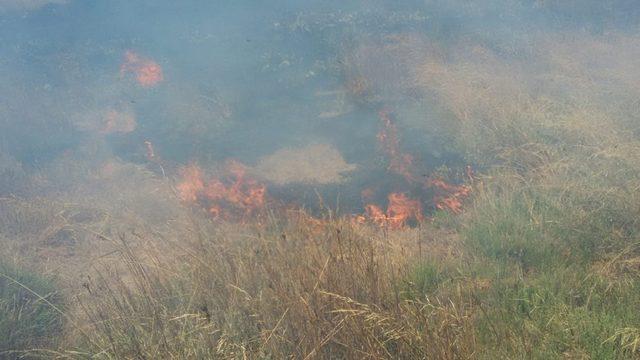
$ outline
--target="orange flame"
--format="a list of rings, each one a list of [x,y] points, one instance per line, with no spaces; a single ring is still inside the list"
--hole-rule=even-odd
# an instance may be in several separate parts
[[[378,205],[372,204],[367,204],[365,207],[365,211],[366,217],[361,218],[366,221],[367,218],[371,220],[372,222],[381,226],[385,226],[387,223],[387,217],[385,212]]]
[[[201,169],[196,164],[190,164],[179,171],[183,180],[175,187],[181,200],[188,203],[196,203],[198,200],[198,196],[204,189],[204,183]]]
[[[382,110],[378,113],[382,122],[382,127],[377,136],[378,142],[382,150],[389,157],[389,163],[388,170],[404,177],[410,184],[416,180],[410,169],[413,168],[413,159],[412,155],[400,152],[399,139],[397,127],[392,120],[390,113],[386,110]]]
[[[427,187],[433,187],[436,191],[433,201],[436,208],[440,210],[447,210],[457,214],[461,213],[463,209],[463,200],[469,196],[471,191],[471,187],[466,185],[456,185],[448,184],[440,179],[429,179],[426,184]]]
[[[391,193],[388,197],[389,203],[387,209],[387,215],[389,219],[391,227],[395,228],[399,228],[404,226],[408,220],[414,220],[418,221],[422,220],[422,207],[420,201],[408,198],[404,193]]]
[[[355,218],[356,222],[363,223],[368,220],[382,227],[387,227],[391,229],[399,229],[404,227],[410,220],[419,221],[423,219],[421,202],[417,200],[411,199],[404,193],[392,193],[388,195],[388,203],[386,213],[380,206],[373,204],[367,204],[365,207],[365,214]]]
[[[163,80],[163,72],[161,66],[154,61],[153,60],[144,58],[132,51],[128,50],[125,53],[123,62],[120,68],[120,75],[123,76],[127,73],[133,73],[135,76],[138,83],[144,87],[153,87]]]
[[[243,219],[260,211],[266,204],[266,186],[246,176],[246,167],[237,161],[229,161],[226,167],[226,171],[229,175],[227,179],[212,178],[207,182],[202,181],[202,172],[197,166],[191,165],[185,168],[181,172],[183,179],[177,188],[181,198],[187,203],[198,203],[205,207],[214,218],[221,217],[227,219]]]

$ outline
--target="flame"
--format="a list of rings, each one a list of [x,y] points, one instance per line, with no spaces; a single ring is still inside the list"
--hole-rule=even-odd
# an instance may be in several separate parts
[[[414,158],[410,155],[401,151],[398,130],[388,110],[383,110],[378,113],[382,125],[377,137],[381,151],[387,156],[389,163],[387,170],[403,177],[409,186],[413,186],[423,183],[425,187],[435,188],[436,194],[432,200],[437,209],[447,210],[457,214],[462,212],[462,201],[470,195],[471,187],[464,185],[451,185],[439,179],[429,179],[424,184],[415,174]],[[395,192],[389,194],[386,212],[381,207],[372,203],[374,192],[372,188],[366,188],[361,193],[363,201],[368,203],[365,207],[365,213],[354,218],[354,222],[361,223],[369,221],[382,226],[394,229],[402,228],[410,221],[419,221],[423,219],[422,204],[420,200],[409,198],[405,193]],[[473,182],[474,178],[472,167],[467,166],[466,175],[469,181]]]
[[[202,179],[202,172],[199,167],[192,165],[185,167],[181,172],[183,180],[177,187],[181,199],[188,203],[197,203],[205,207],[212,217],[216,218],[221,217],[227,219],[243,219],[256,214],[265,207],[267,194],[266,186],[247,176],[245,166],[237,161],[229,161],[224,169],[229,176],[225,178],[213,177],[205,183]]]
[[[372,222],[381,226],[385,226],[387,224],[388,220],[386,213],[378,205],[372,204],[367,204],[365,207],[365,212],[366,216],[362,216],[360,219],[364,222],[368,219]]]
[[[365,215],[360,215],[355,218],[355,222],[363,223],[368,220],[382,227],[386,227],[392,229],[399,229],[404,227],[410,220],[419,221],[423,219],[421,202],[418,200],[412,199],[403,193],[392,193],[388,195],[388,203],[386,213],[380,206],[373,204],[367,204],[365,207]]]
[[[185,202],[190,203],[196,203],[198,200],[198,195],[203,191],[205,186],[201,169],[196,164],[191,164],[181,169],[180,172],[182,180],[176,187],[180,199]]]
[[[422,220],[422,207],[420,201],[408,198],[404,193],[391,193],[388,197],[389,202],[387,209],[387,215],[389,219],[390,225],[393,228],[399,228],[404,226],[408,220],[414,220],[418,221]]]
[[[442,210],[447,210],[457,214],[461,213],[463,209],[463,200],[469,196],[471,191],[471,187],[466,185],[455,185],[449,184],[440,179],[429,179],[426,184],[427,187],[435,188],[436,192],[433,201],[437,209]],[[468,172],[466,176],[472,176],[472,172]],[[472,168],[468,167],[468,171]]]
[[[405,191],[397,191],[386,194],[386,206],[377,205],[375,201],[379,187],[374,186],[362,189],[361,194],[364,205],[364,212],[350,219],[356,223],[372,223],[388,229],[400,229],[423,220],[423,203],[433,203],[436,209],[446,210],[459,215],[463,209],[463,201],[470,195],[471,187],[467,185],[458,185],[450,184],[439,178],[430,178],[425,181],[415,175],[414,161],[411,155],[401,152],[397,128],[388,112],[380,111],[382,126],[377,136],[381,149],[389,159],[388,171],[401,175],[407,181],[402,184]],[[249,168],[238,161],[227,161],[221,176],[204,179],[202,170],[194,164],[181,169],[182,181],[177,188],[180,198],[185,202],[202,206],[212,217],[228,220],[241,221],[260,214],[267,203],[267,187],[250,176]],[[428,188],[433,191],[433,198],[427,200],[423,197],[413,198],[408,195],[409,192],[423,195],[432,193],[423,191]],[[467,166],[464,174],[471,184],[475,181],[472,167]],[[150,160],[155,158],[152,144],[147,141],[147,156]],[[323,222],[309,216],[310,229]]]
[[[382,150],[387,156],[389,159],[389,163],[388,170],[402,176],[410,183],[415,182],[416,178],[412,173],[410,169],[413,169],[413,159],[412,155],[401,152],[397,127],[392,120],[390,113],[386,110],[382,110],[378,113],[382,123],[382,127],[377,135],[378,142]]]
[[[123,76],[127,73],[133,73],[138,83],[144,87],[153,87],[163,80],[163,72],[161,66],[154,61],[143,57],[132,51],[129,50],[125,52],[123,63],[120,68],[120,75]]]

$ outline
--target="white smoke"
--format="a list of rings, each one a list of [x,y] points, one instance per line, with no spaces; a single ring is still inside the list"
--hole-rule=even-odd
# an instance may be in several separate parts
[[[42,7],[49,4],[65,4],[70,0],[0,0],[0,10],[34,10]]]

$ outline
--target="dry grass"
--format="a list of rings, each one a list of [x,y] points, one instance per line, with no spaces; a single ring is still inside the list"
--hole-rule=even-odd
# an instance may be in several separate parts
[[[352,224],[348,219],[314,219],[301,212],[280,213],[245,224],[218,223],[188,212],[175,200],[168,182],[137,166],[116,161],[73,169],[74,159],[57,163],[65,174],[91,173],[91,179],[78,186],[56,183],[54,175],[35,180],[58,192],[57,196],[26,200],[11,198],[0,202],[0,229],[11,251],[27,258],[32,248],[51,249],[60,238],[64,249],[76,249],[74,254],[57,255],[75,281],[63,281],[69,321],[60,347],[43,355],[66,358],[367,358],[371,359],[552,358],[637,358],[640,287],[638,268],[640,146],[635,125],[636,70],[627,61],[613,59],[609,54],[619,49],[630,57],[638,51],[635,39],[621,36],[606,39],[582,34],[577,38],[535,34],[516,51],[465,40],[443,55],[436,45],[411,35],[391,37],[356,48],[346,65],[352,95],[371,102],[387,100],[395,105],[413,101],[423,102],[436,110],[419,127],[455,140],[450,147],[481,171],[474,180],[473,197],[461,217],[438,213],[434,222],[425,222],[417,228],[392,231]],[[407,119],[399,115],[399,124],[415,124],[424,118]],[[373,71],[379,62],[386,65],[379,74]],[[400,57],[404,59],[398,67],[389,64]],[[45,252],[33,252],[40,262]],[[84,258],[80,268],[71,262]]]
[[[252,171],[255,175],[272,183],[280,185],[285,185],[298,183],[309,184],[324,184],[341,183],[346,181],[349,173],[356,169],[356,165],[347,163],[338,150],[331,146],[326,144],[313,144],[303,148],[293,149],[282,149],[272,154],[262,158],[257,165]]]
[[[169,256],[150,241],[142,241],[146,244],[133,250],[125,236],[118,240],[121,264],[97,262],[92,277],[85,283],[75,308],[84,333],[91,335],[77,351],[112,358],[208,358],[212,357],[229,358],[469,358],[474,350],[473,320],[474,308],[454,305],[466,299],[431,298],[408,296],[411,285],[404,282],[416,259],[410,255],[418,250],[419,230],[391,237],[370,229],[339,221],[319,223],[303,214],[292,214],[288,221],[241,229],[235,228],[200,231],[198,236],[172,244],[173,250]],[[84,337],[72,330],[69,335],[70,344]],[[61,351],[59,356],[74,357],[74,351]]]

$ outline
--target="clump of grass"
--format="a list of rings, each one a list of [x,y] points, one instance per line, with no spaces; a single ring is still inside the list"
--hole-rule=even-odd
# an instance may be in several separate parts
[[[524,63],[517,59],[507,60],[482,44],[461,44],[446,62],[432,56],[426,61],[417,78],[427,97],[449,122],[430,124],[454,138],[456,148],[470,162],[483,169],[484,174],[475,180],[473,203],[454,225],[461,233],[466,261],[459,264],[459,277],[474,285],[485,278],[489,286],[465,286],[482,310],[476,321],[479,354],[488,358],[556,358],[560,357],[625,358],[637,355],[634,331],[639,320],[636,315],[638,279],[634,265],[638,255],[636,244],[640,233],[637,180],[640,170],[640,142],[629,120],[632,116],[626,104],[638,89],[622,78],[638,76],[624,61],[610,61],[602,49],[619,48],[623,51],[637,51],[638,41],[620,35],[611,41],[585,35],[576,40],[545,34],[530,39],[536,46],[522,45],[520,50],[530,54]],[[437,283],[437,294],[454,291],[460,282],[448,279]],[[431,284],[438,278],[433,271],[425,273]],[[542,71],[534,74],[527,70],[533,63]],[[598,64],[607,64],[607,69],[600,68]]]
[[[62,316],[58,308],[62,300],[49,279],[27,270],[12,266],[4,260],[0,260],[0,358],[12,358],[35,349],[50,347],[59,339],[59,334],[62,329]]]

